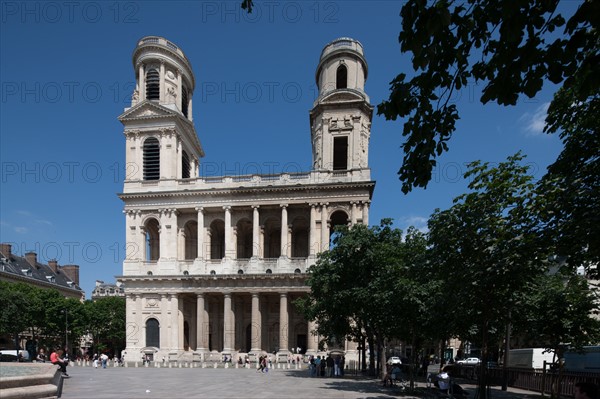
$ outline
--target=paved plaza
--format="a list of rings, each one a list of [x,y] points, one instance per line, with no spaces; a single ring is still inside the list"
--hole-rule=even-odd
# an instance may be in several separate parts
[[[310,378],[307,370],[272,370],[267,373],[261,373],[251,369],[173,368],[113,368],[71,367],[68,371],[72,378],[64,379],[62,399],[94,399],[109,398],[113,399],[180,398],[206,398],[217,399],[234,398],[238,399],[303,398],[345,398],[349,399],[368,398],[380,399],[406,397],[398,388],[384,388],[378,380],[347,376],[343,378]],[[494,389],[493,399],[527,399],[540,397],[538,395],[524,391],[502,392]],[[465,385],[472,399],[474,395],[473,386]],[[436,395],[426,395],[432,398]]]

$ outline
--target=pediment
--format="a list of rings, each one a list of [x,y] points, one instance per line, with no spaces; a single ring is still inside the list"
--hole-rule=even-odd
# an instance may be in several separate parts
[[[122,121],[136,119],[150,119],[157,118],[170,117],[178,115],[177,112],[165,107],[155,103],[149,101],[145,101],[130,108],[120,115],[118,119]]]
[[[325,95],[319,102],[320,104],[347,102],[361,101],[365,101],[367,99],[357,91],[343,90],[344,91],[337,90]]]

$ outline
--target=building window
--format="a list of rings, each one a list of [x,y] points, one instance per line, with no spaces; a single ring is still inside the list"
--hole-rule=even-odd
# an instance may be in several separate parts
[[[334,137],[333,162],[333,170],[347,170],[348,166],[348,137],[347,136],[343,137]]]
[[[160,148],[159,143],[157,139],[153,137],[146,139],[143,146],[143,168],[144,180],[158,180],[160,177]]]
[[[157,219],[151,219],[145,224],[146,236],[146,261],[157,261],[160,256],[160,240],[159,225]]]
[[[337,68],[336,75],[336,89],[343,89],[347,88],[347,70],[346,66],[342,64]]]
[[[153,68],[147,71],[146,78],[146,99],[151,100],[160,100],[160,73],[155,69]]]
[[[241,269],[240,268],[237,272],[237,274],[244,274],[243,270]]]
[[[184,86],[182,89],[182,112],[183,114],[187,119],[188,115],[188,102],[189,104],[187,88]]]
[[[189,157],[185,149],[182,153],[182,176],[181,176],[183,179],[190,178],[190,171],[191,169]]]
[[[188,260],[196,259],[198,256],[198,239],[197,241],[198,226],[196,221],[188,221],[185,225],[184,229],[185,233],[185,259]]]
[[[266,274],[272,274],[272,270],[271,269],[267,269],[266,272]]]
[[[159,323],[157,319],[151,318],[146,321],[146,347],[155,347],[160,348],[160,334]]]

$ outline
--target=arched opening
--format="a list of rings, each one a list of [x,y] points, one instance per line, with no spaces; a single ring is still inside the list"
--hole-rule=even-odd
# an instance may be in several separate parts
[[[154,318],[151,318],[146,321],[146,347],[153,347],[160,348],[160,329],[158,320]]]
[[[329,247],[331,248],[334,238],[338,233],[335,231],[337,226],[348,226],[349,220],[348,215],[343,211],[339,210],[334,212],[331,216],[330,243]]]
[[[183,86],[182,91],[182,112],[183,114],[187,119],[188,115],[188,105],[189,103],[187,87]]]
[[[248,353],[249,353],[252,347],[251,345],[252,333],[252,325],[250,324],[248,324],[245,330],[245,340],[244,340],[246,348],[245,347],[245,352]]]
[[[302,354],[306,353],[307,345],[307,335],[308,327],[307,323],[296,323],[294,333],[296,340],[296,345],[297,353]]]
[[[197,245],[198,243],[197,234],[198,230],[198,226],[196,221],[189,221],[184,225],[185,241],[185,259],[188,260],[196,259],[198,256],[198,249]]]
[[[183,179],[190,178],[191,176],[191,165],[189,157],[186,151],[184,150],[183,149],[181,158],[182,166],[182,174],[181,178]]]
[[[151,137],[146,139],[143,146],[143,170],[144,180],[158,180],[160,177],[160,147],[158,139]]]
[[[292,246],[291,257],[308,257],[309,253],[309,228],[308,221],[304,218],[300,217],[295,219],[292,224],[292,240],[291,244]]]
[[[159,224],[156,219],[152,218],[147,221],[145,225],[146,239],[146,255],[145,259],[148,261],[157,261],[160,256],[160,241]]]
[[[338,66],[336,73],[336,89],[343,89],[347,88],[347,70],[346,65],[342,64]]]
[[[265,222],[264,229],[264,258],[278,258],[281,254],[281,222],[276,219],[270,219]]]
[[[225,254],[225,226],[224,221],[219,219],[212,222],[210,226],[210,231],[211,259],[215,260],[219,259],[223,259]]]
[[[183,325],[184,331],[184,344],[183,342],[184,347],[184,351],[188,351],[189,349],[190,336],[190,332],[189,323],[186,321],[184,321],[184,327]]]
[[[237,222],[237,259],[246,259],[252,257],[252,222],[249,220],[244,218]]]
[[[152,68],[147,71],[146,76],[146,99],[151,100],[160,100],[160,74],[156,69]]]

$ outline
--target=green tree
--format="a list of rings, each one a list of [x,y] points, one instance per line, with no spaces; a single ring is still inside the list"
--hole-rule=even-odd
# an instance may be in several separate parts
[[[107,297],[92,301],[87,301],[84,303],[86,318],[86,329],[93,335],[95,346],[98,351],[109,350],[114,351],[115,354],[125,348],[125,326],[126,310],[125,299],[120,297]]]
[[[515,331],[531,342],[535,342],[535,346],[542,346],[555,353],[555,360],[562,359],[568,343],[569,348],[580,349],[585,345],[598,342],[600,338],[600,321],[592,315],[599,315],[598,306],[585,278],[574,274],[567,270],[567,275],[560,273],[542,276],[533,283],[527,300],[520,306],[521,320],[515,324]],[[552,376],[559,378],[554,384],[553,397],[559,397],[560,387],[560,373]]]
[[[308,320],[316,320],[319,334],[327,340],[347,338],[361,342],[364,334],[370,346],[370,372],[375,373],[375,348],[379,353],[379,359],[382,359],[382,350],[385,338],[389,336],[394,320],[390,318],[390,310],[394,301],[395,267],[401,261],[402,235],[400,230],[393,229],[389,220],[382,220],[380,226],[369,227],[357,224],[350,229],[346,227],[339,229],[334,237],[332,249],[319,254],[316,264],[310,268],[308,282],[310,294],[297,302]]]
[[[573,118],[569,104],[578,103],[597,102],[600,84],[599,40],[600,4],[596,1],[582,1],[578,9],[567,21],[557,10],[559,0],[535,1],[463,1],[441,0],[430,2],[423,0],[409,0],[401,8],[402,28],[399,37],[401,51],[411,53],[413,69],[417,72],[409,81],[403,72],[392,81],[390,97],[378,106],[378,113],[390,120],[405,118],[403,134],[407,138],[403,145],[404,157],[399,173],[405,194],[415,187],[425,187],[430,180],[436,157],[448,150],[448,142],[455,131],[455,123],[460,117],[457,106],[450,101],[454,93],[473,81],[484,86],[480,100],[484,104],[492,100],[502,105],[514,105],[522,94],[532,99],[541,89],[546,80],[563,85],[549,108],[554,115],[549,132],[564,129],[565,138],[570,135],[568,121]],[[559,29],[563,29],[563,36],[556,37]],[[573,117],[577,119],[585,116],[578,114]]]
[[[529,285],[546,270],[547,258],[532,228],[531,208],[534,193],[531,175],[527,174],[528,168],[519,164],[523,157],[517,154],[492,169],[487,163],[472,162],[464,178],[473,178],[469,186],[472,191],[456,198],[452,207],[444,211],[436,210],[428,222],[432,261],[437,265],[439,277],[445,281],[442,291],[455,293],[452,306],[447,309],[455,320],[454,332],[461,339],[481,344],[483,366],[480,375],[478,394],[483,398],[487,397],[487,376],[486,365],[490,343],[495,343],[509,321],[509,311],[527,295]]]
[[[3,309],[0,313],[0,335],[9,335],[15,338],[15,347],[18,349],[18,341],[16,338],[22,332],[30,326],[31,321],[27,310],[29,306],[29,301],[26,294],[22,289],[26,285],[4,282],[0,281],[0,309]]]

